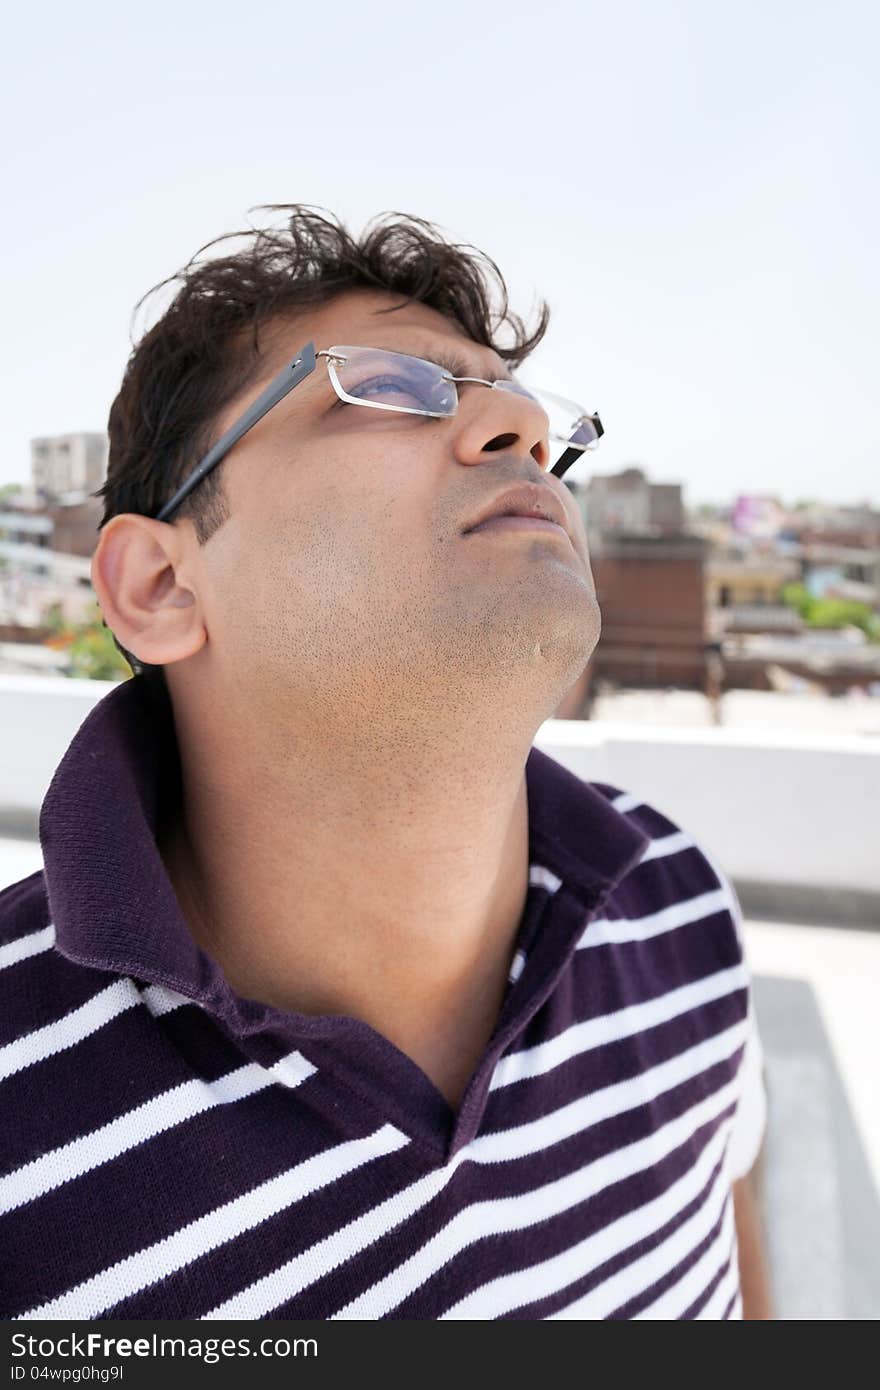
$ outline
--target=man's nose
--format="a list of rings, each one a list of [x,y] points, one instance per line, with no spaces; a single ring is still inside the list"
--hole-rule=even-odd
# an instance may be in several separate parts
[[[547,413],[536,399],[518,392],[472,384],[460,391],[454,452],[459,462],[469,464],[485,461],[487,456],[501,450],[517,454],[530,454],[544,471],[548,469],[550,461],[549,420]]]

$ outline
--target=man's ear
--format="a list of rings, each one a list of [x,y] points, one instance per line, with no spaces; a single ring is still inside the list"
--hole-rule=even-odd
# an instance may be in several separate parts
[[[192,571],[191,546],[196,544],[192,524],[184,521],[173,525],[133,513],[122,513],[111,518],[103,527],[91,564],[92,583],[106,623],[121,644],[141,661],[151,665],[167,665],[196,653],[208,639]]]

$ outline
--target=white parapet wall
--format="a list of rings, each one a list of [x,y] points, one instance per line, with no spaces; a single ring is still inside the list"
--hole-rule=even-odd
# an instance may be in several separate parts
[[[822,732],[656,726],[550,719],[539,728],[535,744],[583,778],[610,783],[653,804],[705,846],[735,881],[859,895],[880,904],[880,742],[863,736]],[[4,675],[0,677],[0,830],[34,825],[53,772],[83,719],[114,683],[39,676]]]
[[[25,826],[36,816],[55,769],[80,725],[98,701],[112,690],[117,683],[41,675],[0,675],[0,815],[7,824],[19,821]]]

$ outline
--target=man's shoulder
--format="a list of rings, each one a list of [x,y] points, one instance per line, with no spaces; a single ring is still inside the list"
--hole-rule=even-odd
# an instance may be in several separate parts
[[[50,925],[49,907],[44,872],[42,868],[0,890],[0,967],[31,953],[31,948],[36,948],[40,932],[45,934]]]
[[[43,871],[38,870],[0,891],[0,1078],[4,1083],[4,1100],[8,1102],[7,1079],[21,1066],[20,1050],[39,1027],[66,1010],[69,987],[63,977],[65,964],[54,949],[55,931],[51,921]]]
[[[52,917],[43,870],[39,869],[0,891],[0,1053],[34,1031],[56,1021],[81,1004],[105,984],[109,978],[87,966],[75,962],[60,952],[56,944],[56,928]]]
[[[735,888],[713,851],[686,825],[646,798],[606,782],[593,782],[592,786],[649,838],[641,856],[614,887],[586,927],[580,943],[584,949],[579,982],[588,1008],[597,1015],[611,998],[615,1006],[626,1005],[620,1016],[641,1029],[642,1056],[660,1057],[662,1065],[681,1078],[711,1073],[732,1087],[731,1099],[745,1094],[746,1101],[738,1110],[730,1159],[735,1177],[749,1170],[760,1143],[763,1121],[759,1042],[751,1005],[751,978],[745,950],[742,912]]]

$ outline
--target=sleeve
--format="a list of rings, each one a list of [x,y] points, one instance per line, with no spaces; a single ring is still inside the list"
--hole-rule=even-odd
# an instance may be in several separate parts
[[[744,1177],[752,1168],[759,1155],[766,1131],[767,1119],[767,1101],[765,1084],[763,1051],[755,1013],[752,983],[749,977],[746,1041],[738,1074],[738,1101],[728,1145],[728,1160],[733,1181]],[[701,851],[709,862],[725,895],[744,964],[747,969],[742,910],[734,887],[720,866],[701,844]]]
[[[729,1142],[728,1156],[731,1174],[735,1181],[750,1171],[758,1157],[766,1130],[767,1108],[766,1094],[763,1076],[763,1062],[762,1051],[750,993],[747,1037],[739,1073],[740,1081],[739,1097]]]

